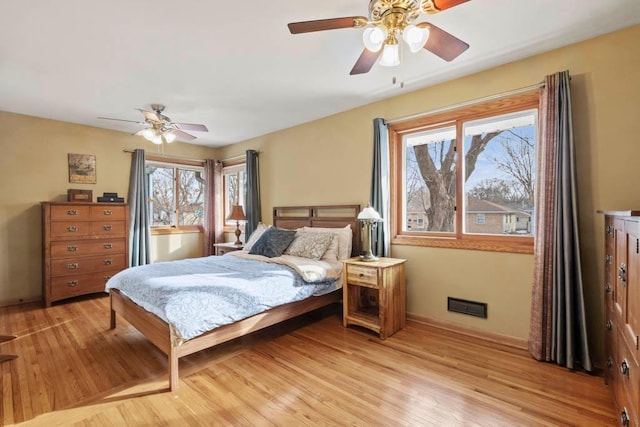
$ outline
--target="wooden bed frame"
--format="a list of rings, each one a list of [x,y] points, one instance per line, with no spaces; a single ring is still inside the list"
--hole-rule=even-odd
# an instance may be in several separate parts
[[[320,296],[313,296],[304,300],[282,305],[234,323],[222,326],[185,342],[179,339],[172,328],[163,320],[133,302],[117,290],[113,289],[110,292],[110,329],[116,328],[116,312],[126,320],[163,352],[168,356],[169,383],[171,391],[177,390],[179,383],[179,362],[180,358],[236,338],[339,301],[342,297],[342,289]],[[337,228],[351,225],[353,231],[352,256],[360,254],[360,226],[356,218],[360,210],[360,205],[333,205],[331,206],[314,206],[278,207],[273,209],[273,222],[276,227],[292,229],[304,226]]]

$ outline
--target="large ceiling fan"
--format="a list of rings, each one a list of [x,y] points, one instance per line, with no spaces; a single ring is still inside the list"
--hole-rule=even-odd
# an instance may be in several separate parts
[[[144,115],[144,121],[139,121],[101,117],[97,118],[102,119],[135,123],[146,126],[133,135],[141,135],[154,144],[170,143],[177,139],[188,142],[198,138],[188,133],[184,132],[184,130],[208,132],[207,127],[202,124],[180,123],[172,122],[170,118],[162,114],[166,106],[159,104],[150,104],[152,111],[148,111],[141,109],[136,109]]]
[[[381,55],[380,65],[387,66],[400,65],[399,41],[404,40],[412,52],[416,52],[423,48],[433,53],[446,61],[451,61],[469,48],[468,44],[445,31],[428,22],[414,23],[422,13],[433,14],[456,6],[470,0],[371,0],[369,6],[369,17],[357,16],[290,23],[288,25],[290,32],[294,34],[346,28],[364,28],[363,37],[365,48],[350,73],[351,75],[366,73],[370,70]]]

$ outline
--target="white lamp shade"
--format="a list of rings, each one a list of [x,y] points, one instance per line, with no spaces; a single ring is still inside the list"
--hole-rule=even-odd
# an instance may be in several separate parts
[[[161,135],[156,134],[152,137],[151,141],[152,143],[157,145],[161,145],[163,141]]]
[[[165,133],[164,136],[167,143],[171,143],[175,141],[176,140],[176,136],[174,133],[170,132],[169,133]]]
[[[385,44],[383,51],[382,56],[379,63],[382,66],[388,66],[386,67],[396,66],[400,65],[399,48],[398,44]]]
[[[411,52],[414,53],[418,52],[419,50],[423,48],[429,36],[429,32],[428,28],[420,28],[414,25],[409,25],[404,29],[403,34],[403,39],[407,44]]]
[[[363,41],[365,46],[369,51],[374,52],[378,52],[382,47],[385,40],[387,36],[387,31],[384,27],[378,26],[366,28],[363,33]]]
[[[378,212],[372,207],[371,206],[367,206],[358,214],[357,219],[360,220],[381,221],[382,219]]]
[[[142,136],[146,139],[150,141],[152,141],[154,136],[155,136],[155,132],[153,128],[147,128],[142,131]]]

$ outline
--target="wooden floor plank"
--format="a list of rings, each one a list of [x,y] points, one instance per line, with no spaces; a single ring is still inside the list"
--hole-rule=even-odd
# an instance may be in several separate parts
[[[3,353],[16,353],[20,358],[0,364],[0,413],[3,424],[97,426],[126,425],[263,425],[327,425],[486,426],[521,425],[544,426],[573,425],[617,425],[611,396],[602,378],[535,361],[524,351],[408,321],[407,327],[384,341],[364,329],[342,326],[339,305],[307,315],[254,334],[181,359],[181,388],[175,393],[168,392],[167,358],[125,321],[119,321],[116,329],[110,331],[108,298],[81,298],[44,309],[36,304],[0,308],[1,332],[19,337],[0,344]]]

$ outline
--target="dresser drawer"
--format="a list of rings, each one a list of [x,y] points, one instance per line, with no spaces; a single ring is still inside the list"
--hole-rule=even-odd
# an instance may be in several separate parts
[[[125,268],[126,264],[125,254],[119,254],[111,256],[107,255],[100,256],[82,257],[51,260],[51,276],[54,277],[77,275],[86,273],[99,272],[111,270],[121,270]]]
[[[97,206],[93,205],[95,206],[91,206],[90,214],[91,220],[100,221],[104,221],[125,220],[126,211],[125,206],[114,206],[110,205],[102,206]]]
[[[112,238],[114,239],[96,240],[81,240],[75,241],[53,242],[51,245],[51,258],[64,258],[94,255],[105,255],[125,253],[126,243],[124,238]]]
[[[51,237],[52,240],[61,239],[65,239],[63,240],[85,238],[91,235],[91,223],[86,221],[70,221],[68,220],[63,222],[52,222],[50,227]]]
[[[371,287],[377,288],[379,287],[379,283],[377,275],[379,269],[375,268],[358,265],[348,264],[346,265],[347,271],[347,279],[348,283],[363,285]]]
[[[100,274],[81,274],[72,276],[56,278],[52,279],[51,286],[51,294],[53,300],[68,298],[75,296],[98,292],[104,292],[107,280],[118,272],[117,269],[112,271],[106,271]]]
[[[51,221],[81,221],[90,220],[91,206],[79,205],[56,205],[51,207]]]
[[[125,221],[96,221],[90,223],[90,234],[101,237],[113,236],[114,237],[124,237],[126,233],[126,225]]]
[[[635,360],[623,337],[618,335],[618,350],[619,350],[617,367],[621,384],[624,391],[625,398],[620,400],[625,400],[630,404],[627,407],[633,425],[636,425],[638,415],[637,411],[640,406],[640,367]],[[623,333],[620,329],[619,334]]]

